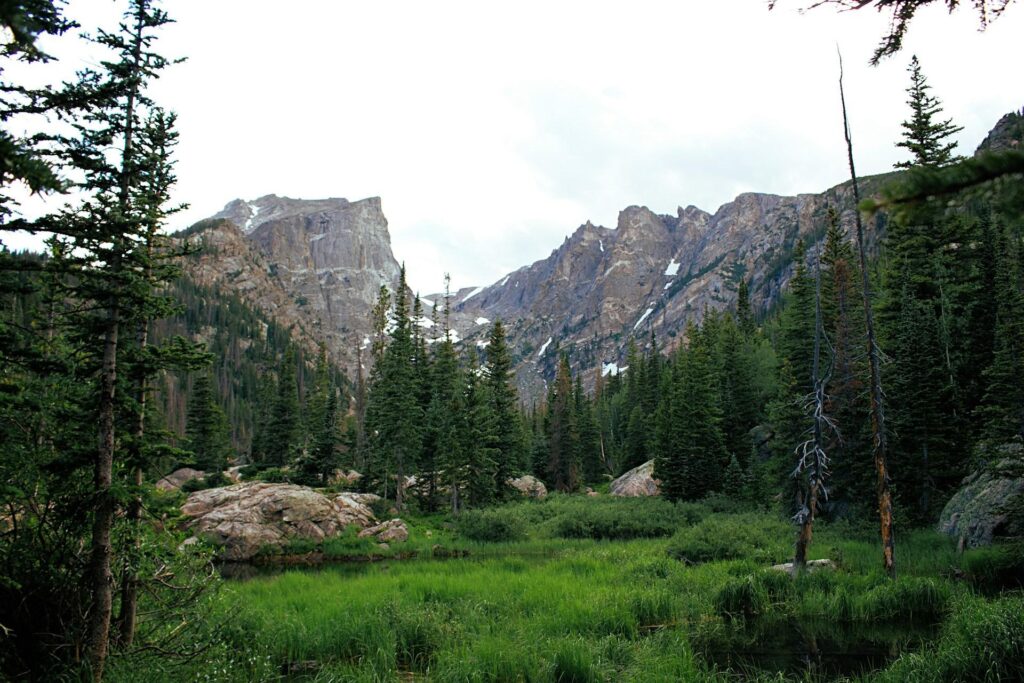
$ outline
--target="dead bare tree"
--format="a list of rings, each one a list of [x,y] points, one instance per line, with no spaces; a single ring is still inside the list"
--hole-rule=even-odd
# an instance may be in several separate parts
[[[821,349],[823,337],[821,298],[820,256],[821,248],[820,243],[815,250],[814,262],[815,284],[815,324],[812,363],[812,390],[805,402],[805,407],[812,416],[810,437],[796,448],[797,464],[793,476],[801,478],[806,474],[806,488],[801,486],[798,500],[799,508],[794,518],[799,527],[795,548],[794,571],[799,572],[804,568],[807,558],[807,550],[812,540],[813,526],[820,497],[827,499],[826,481],[829,473],[829,459],[824,447],[825,432],[837,430],[835,424],[826,414],[827,397],[825,389],[830,377],[830,370],[821,371]]]
[[[882,355],[875,336],[864,232],[860,209],[861,201],[853,154],[852,138],[844,95],[842,56],[839,52],[839,85],[846,143],[856,210],[856,232],[862,283],[862,296],[865,319],[867,349],[870,374],[870,420],[871,424],[874,462],[877,475],[877,489],[884,568],[890,578],[896,578],[894,553],[893,514],[887,458],[888,450],[885,423],[884,400],[880,370]]]

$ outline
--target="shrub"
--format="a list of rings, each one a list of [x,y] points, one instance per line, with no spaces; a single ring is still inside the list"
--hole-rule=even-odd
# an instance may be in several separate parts
[[[482,542],[506,542],[520,540],[526,538],[526,526],[521,518],[515,512],[515,508],[498,508],[494,509],[472,510],[464,512],[458,520],[458,530],[466,539]]]
[[[976,549],[965,552],[962,559],[962,567],[970,583],[987,592],[1024,587],[1024,542]]]
[[[730,559],[751,559],[758,562],[779,562],[788,555],[794,531],[791,526],[778,519],[749,513],[741,515],[720,516],[707,519],[692,527],[682,529],[673,536],[667,550],[670,556],[691,564]]]
[[[574,501],[559,516],[555,517],[549,528],[554,537],[574,539],[621,540],[670,536],[679,526],[677,511],[672,504],[660,499],[608,499],[603,501],[587,500]]]
[[[209,489],[222,487],[230,485],[233,482],[222,472],[215,472],[203,478],[194,479],[187,481],[181,486],[181,490],[186,493]]]

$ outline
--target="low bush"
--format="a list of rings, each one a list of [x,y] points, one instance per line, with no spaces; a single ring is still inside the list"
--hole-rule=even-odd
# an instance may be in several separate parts
[[[188,493],[214,488],[218,488],[230,485],[233,482],[222,472],[216,472],[202,478],[192,479],[185,482],[181,487],[182,492]]]
[[[962,558],[962,568],[968,580],[982,591],[989,592],[1024,587],[1024,542],[975,549],[965,552]]]
[[[516,514],[516,508],[512,507],[465,511],[459,518],[457,527],[460,534],[470,540],[481,542],[507,542],[521,540],[526,538],[526,524],[520,515]]]
[[[667,551],[671,557],[692,564],[731,559],[751,559],[760,563],[782,561],[788,556],[794,531],[792,526],[775,518],[754,514],[724,515],[707,519],[691,527],[682,528],[670,540]]]

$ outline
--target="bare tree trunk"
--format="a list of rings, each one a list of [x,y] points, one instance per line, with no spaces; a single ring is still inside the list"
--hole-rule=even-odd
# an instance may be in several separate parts
[[[806,563],[808,547],[811,543],[819,496],[824,490],[824,481],[827,474],[828,460],[824,447],[824,426],[831,424],[825,413],[826,400],[825,389],[827,378],[821,371],[820,357],[821,353],[822,325],[820,259],[820,245],[815,252],[815,320],[814,343],[812,359],[812,379],[813,393],[810,399],[813,419],[811,439],[797,448],[801,451],[797,469],[798,472],[808,471],[808,487],[806,500],[801,500],[801,507],[797,515],[800,527],[796,543],[794,558],[794,569],[797,573],[802,570]]]
[[[135,536],[132,545],[136,555],[142,546],[139,531],[142,514],[141,487],[143,483],[142,452],[142,445],[145,433],[147,394],[147,380],[144,373],[140,373],[136,387],[136,397],[138,409],[134,431],[134,464],[132,474],[132,481],[136,492],[126,512],[127,520]],[[135,566],[134,558],[130,557],[124,559],[124,575],[122,580],[119,622],[119,636],[121,645],[127,648],[132,647],[136,626],[139,578]],[[148,343],[148,329],[147,320],[142,320],[139,324],[137,339],[140,352],[144,352]]]
[[[867,346],[870,374],[870,419],[872,431],[874,461],[877,477],[877,492],[883,555],[883,567],[890,578],[896,578],[894,554],[893,511],[887,460],[888,449],[884,413],[884,397],[881,378],[881,353],[878,347],[874,329],[870,284],[862,219],[859,208],[860,196],[853,156],[852,139],[848,118],[843,87],[842,59],[840,54],[840,73],[839,84],[844,124],[844,131],[855,202],[857,206],[855,211],[857,239],[862,282],[862,294],[866,328]]]

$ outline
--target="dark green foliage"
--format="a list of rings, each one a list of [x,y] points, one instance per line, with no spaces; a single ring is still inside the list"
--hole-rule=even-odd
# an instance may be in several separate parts
[[[691,327],[687,335],[691,341],[690,349],[678,354],[672,368],[669,392],[659,409],[657,434],[658,442],[658,454],[655,461],[655,476],[662,481],[662,494],[670,500],[697,500],[712,491],[720,491],[722,471],[728,462],[721,430],[722,418],[719,387],[712,364],[711,349],[707,335],[699,335],[696,328]]]
[[[666,549],[670,556],[690,564],[741,558],[752,558],[759,562],[782,562],[791,552],[790,541],[791,534],[790,526],[781,520],[762,515],[743,514],[730,516],[722,515],[707,519],[692,527],[682,529],[674,535]]]
[[[871,8],[889,11],[891,16],[888,31],[876,49],[871,60],[871,64],[877,66],[882,59],[893,55],[900,51],[911,22],[918,10],[937,2],[947,7],[951,14],[961,3],[961,0],[822,0],[809,5],[814,8],[823,5],[837,5],[841,10]],[[999,16],[1013,0],[975,0],[972,4],[979,16],[980,25],[982,29]],[[778,0],[770,0],[769,7],[773,9]]]
[[[504,542],[521,540],[526,538],[526,520],[520,516],[502,508],[481,510],[470,510],[460,515],[458,523],[458,530],[461,535],[473,541],[486,542]]]
[[[908,68],[911,76],[911,85],[907,90],[909,96],[908,101],[912,114],[910,120],[903,122],[904,138],[896,146],[906,148],[911,154],[913,159],[895,164],[896,168],[910,168],[914,166],[940,167],[960,159],[952,154],[957,144],[947,139],[964,129],[953,124],[951,118],[944,121],[936,120],[942,111],[941,102],[935,97],[929,94],[930,87],[921,70],[916,54],[912,59]]]
[[[496,446],[498,451],[495,455],[497,488],[499,497],[504,497],[507,489],[504,482],[515,474],[525,471],[526,465],[520,434],[518,412],[518,397],[513,381],[513,363],[506,341],[504,327],[501,320],[496,320],[489,333],[484,370],[486,394],[494,419]]]
[[[219,472],[226,467],[231,450],[226,418],[213,393],[212,382],[207,370],[195,374],[188,403],[188,412],[186,424],[186,434],[188,449],[192,452],[196,468],[208,472]]]
[[[574,403],[572,379],[567,356],[562,355],[558,367],[556,378],[549,392],[548,411],[545,422],[547,443],[547,480],[557,491],[568,492],[577,490],[580,483],[579,436],[576,411]]]
[[[948,623],[944,626],[939,641],[921,653],[904,656],[888,669],[875,678],[880,681],[917,681],[939,683],[945,681],[1000,681],[1017,679],[1024,668],[1024,601],[1019,597],[1006,597],[990,603],[965,601],[958,605]]]
[[[1021,241],[1008,230],[998,236],[994,292],[996,301],[992,360],[984,374],[987,386],[979,411],[985,436],[994,440],[1007,440],[1015,436],[1024,436],[1024,279],[1020,257]]]
[[[370,437],[370,459],[367,473],[369,482],[375,482],[386,498],[392,495],[399,509],[404,505],[404,478],[413,472],[422,447],[423,407],[420,403],[419,380],[414,362],[415,349],[404,266],[395,296],[393,329],[390,333],[388,342],[374,368],[367,408],[367,433]]]
[[[279,367],[277,386],[268,424],[263,456],[261,462],[272,465],[281,466],[289,464],[298,457],[301,451],[302,441],[300,406],[296,374],[297,356],[294,348],[289,346]]]

